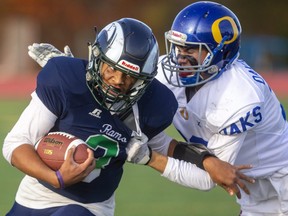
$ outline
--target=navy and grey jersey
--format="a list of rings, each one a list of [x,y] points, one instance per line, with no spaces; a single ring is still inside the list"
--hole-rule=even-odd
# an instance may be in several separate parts
[[[41,183],[57,193],[83,203],[100,202],[109,198],[114,192],[118,186],[123,172],[123,166],[127,157],[125,149],[128,143],[131,138],[132,132],[120,119],[118,115],[112,114],[97,103],[87,85],[85,76],[87,61],[75,58],[63,57],[57,57],[50,60],[38,75],[36,93],[45,106],[54,114],[58,117],[51,131],[60,131],[72,134],[79,138],[84,140],[94,152],[94,156],[96,159],[96,168],[101,170],[100,175],[90,183],[81,182],[68,187],[63,190],[56,189],[44,183]],[[155,79],[149,86],[144,94],[138,102],[140,127],[142,131],[150,139],[162,131],[170,125],[177,108],[177,102],[172,92],[165,86]]]

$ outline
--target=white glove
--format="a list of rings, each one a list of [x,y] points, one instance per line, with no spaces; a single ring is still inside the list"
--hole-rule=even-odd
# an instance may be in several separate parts
[[[142,135],[140,136],[136,136],[132,137],[126,148],[127,157],[126,161],[132,163],[143,165],[147,165],[151,158],[151,149],[147,146],[148,139],[146,135],[142,133]]]
[[[37,44],[38,43],[33,43],[33,45],[29,45],[28,48],[28,55],[42,67],[44,67],[50,58],[61,56],[74,57],[69,47],[69,46],[66,45],[64,48],[64,54],[52,45],[47,43],[43,43]]]

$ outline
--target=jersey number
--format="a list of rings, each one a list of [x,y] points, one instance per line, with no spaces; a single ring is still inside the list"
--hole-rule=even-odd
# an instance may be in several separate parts
[[[99,168],[103,168],[109,164],[112,157],[117,157],[119,153],[119,146],[118,142],[104,135],[98,134],[99,135],[95,135],[89,136],[86,142],[90,147],[90,148],[94,150],[94,155],[97,155],[96,164],[96,168],[101,169]]]

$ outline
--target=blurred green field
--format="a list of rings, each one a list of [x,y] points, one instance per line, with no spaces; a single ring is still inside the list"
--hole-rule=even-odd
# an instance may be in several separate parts
[[[235,201],[235,197],[230,197],[225,191],[220,188],[216,188],[209,192],[204,192],[186,188],[171,182],[161,177],[159,173],[147,167],[136,165],[126,164],[124,175],[116,194],[116,216],[163,216],[192,216],[205,216],[209,215],[218,216],[224,216],[239,215],[239,208]],[[0,162],[1,181],[0,186],[0,216],[4,215],[10,208],[14,201],[15,194],[19,183],[24,174],[10,166],[3,158],[1,153]],[[2,144],[7,133],[11,128],[28,102],[25,100],[1,100],[1,104],[0,109],[1,113],[0,118],[0,139]],[[180,139],[180,137],[171,126],[167,131],[170,135],[175,136]],[[288,109],[288,100],[284,98],[282,101],[286,111]]]

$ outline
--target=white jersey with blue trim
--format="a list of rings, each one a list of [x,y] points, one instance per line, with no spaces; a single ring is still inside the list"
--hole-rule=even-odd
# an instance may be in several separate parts
[[[173,120],[174,125],[186,141],[200,143],[204,144],[214,152],[218,158],[236,165],[243,164],[252,164],[252,169],[241,170],[241,172],[255,179],[255,184],[245,183],[250,192],[250,196],[241,191],[241,198],[236,201],[241,205],[242,215],[263,215],[267,213],[272,213],[268,215],[285,215],[288,211],[288,125],[285,112],[277,98],[264,79],[242,60],[236,60],[221,76],[205,84],[197,91],[191,92],[187,94],[187,89],[173,86],[168,84],[163,74],[161,64],[159,67],[158,79],[168,87],[174,94],[178,102],[178,109]],[[163,175],[173,181],[185,186],[191,187],[189,180],[193,176],[180,178],[177,175],[177,170],[182,170],[171,162],[169,160]],[[194,172],[194,180],[199,186],[201,182],[208,182],[204,175],[200,175]],[[193,96],[189,101],[186,95]]]
[[[157,78],[168,87],[174,94],[178,102],[179,106],[178,110],[173,120],[173,124],[182,135],[186,141],[201,143],[206,145],[215,152],[218,157],[233,164],[251,164],[254,168],[242,172],[254,177],[264,177],[288,165],[288,126],[284,110],[274,93],[264,79],[242,60],[238,60],[217,79],[207,83],[199,89],[188,102],[185,96],[185,88],[175,87],[167,83],[164,77],[161,66]]]

